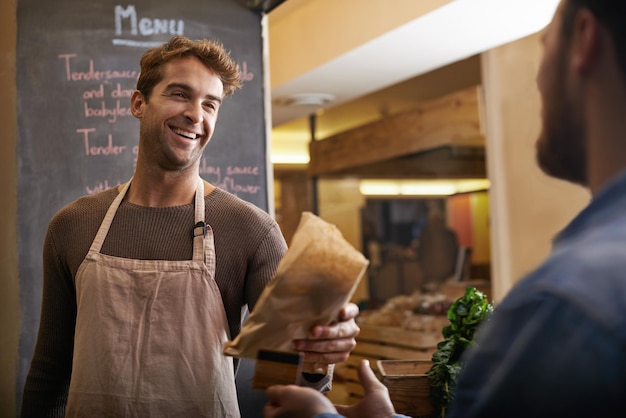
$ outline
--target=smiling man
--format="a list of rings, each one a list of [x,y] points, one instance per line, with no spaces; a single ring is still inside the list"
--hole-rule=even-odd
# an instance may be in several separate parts
[[[141,59],[141,73],[130,101],[131,112],[140,122],[138,156],[134,175],[125,185],[81,198],[61,209],[50,222],[44,246],[44,281],[41,320],[35,352],[24,391],[22,417],[240,417],[234,380],[237,363],[221,354],[224,342],[240,333],[243,307],[253,308],[287,248],[278,225],[264,211],[202,180],[199,175],[201,156],[212,136],[224,99],[239,87],[239,72],[233,60],[219,43],[205,40],[193,41],[177,35],[164,45],[148,50]],[[334,325],[314,327],[311,338],[293,342],[304,353],[304,362],[330,364],[345,360],[355,345],[357,306],[348,303]],[[300,381],[318,390],[328,390],[332,375],[305,374]]]

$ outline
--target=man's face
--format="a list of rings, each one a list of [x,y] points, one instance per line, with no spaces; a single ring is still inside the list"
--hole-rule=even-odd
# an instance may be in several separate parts
[[[131,100],[132,113],[140,120],[140,158],[167,171],[180,171],[198,163],[204,149],[212,137],[223,95],[223,84],[216,74],[207,68],[195,57],[186,57],[173,60],[163,66],[163,79],[154,88],[148,101],[139,92],[135,92]]]
[[[572,82],[572,77],[569,71],[569,55],[570,41],[562,32],[562,15],[564,4],[567,0],[562,0],[551,23],[546,30],[542,39],[544,48],[542,61],[537,76],[537,83],[542,101],[542,130],[536,143],[538,164],[545,173],[551,176],[583,185],[587,184],[587,171],[585,133],[585,127]]]

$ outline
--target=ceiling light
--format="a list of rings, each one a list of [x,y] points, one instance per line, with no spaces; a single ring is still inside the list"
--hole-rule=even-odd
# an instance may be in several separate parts
[[[360,193],[363,195],[379,196],[398,195],[400,194],[400,189],[399,185],[393,182],[389,181],[364,180],[360,182],[359,187]]]
[[[303,153],[291,153],[283,152],[281,153],[272,153],[271,158],[271,163],[277,165],[305,165],[309,163],[309,158],[307,154]]]
[[[454,179],[442,180],[438,179],[434,180],[399,180],[361,180],[359,187],[361,194],[367,196],[388,196],[392,195],[401,196],[446,196],[463,193],[488,190],[490,185],[489,180],[485,179]]]
[[[274,104],[281,106],[309,106],[318,107],[323,106],[331,102],[335,99],[335,96],[330,94],[314,93],[307,93],[303,94],[297,94],[285,97],[275,99]]]

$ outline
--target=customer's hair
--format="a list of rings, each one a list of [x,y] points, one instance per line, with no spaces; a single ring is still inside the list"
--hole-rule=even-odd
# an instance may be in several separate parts
[[[163,76],[162,70],[163,65],[175,59],[185,57],[196,57],[208,68],[218,76],[223,84],[224,97],[228,96],[241,86],[239,79],[239,69],[236,63],[220,42],[205,39],[194,41],[182,36],[173,36],[167,43],[147,50],[142,57],[140,63],[141,69],[137,84],[137,88],[144,96],[148,100],[155,85],[161,81]]]
[[[616,53],[622,74],[626,78],[626,0],[564,0],[564,4],[562,17],[563,21],[562,27],[564,35],[569,37],[572,33],[576,14],[582,8],[588,9],[601,23],[609,33],[615,45]]]

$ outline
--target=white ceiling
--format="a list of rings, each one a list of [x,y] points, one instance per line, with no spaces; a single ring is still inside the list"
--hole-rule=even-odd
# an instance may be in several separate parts
[[[358,98],[381,90],[439,68],[539,31],[549,23],[559,0],[454,0],[435,10],[393,30],[355,49],[285,83],[272,89],[272,127],[276,128],[298,119],[307,118],[315,110],[315,106],[285,106],[278,102],[289,96],[313,93],[332,94],[336,99],[321,108],[330,109]],[[288,0],[269,14],[277,12],[283,13],[284,9],[296,7],[304,1],[315,0]],[[348,69],[359,68],[358,78]]]

